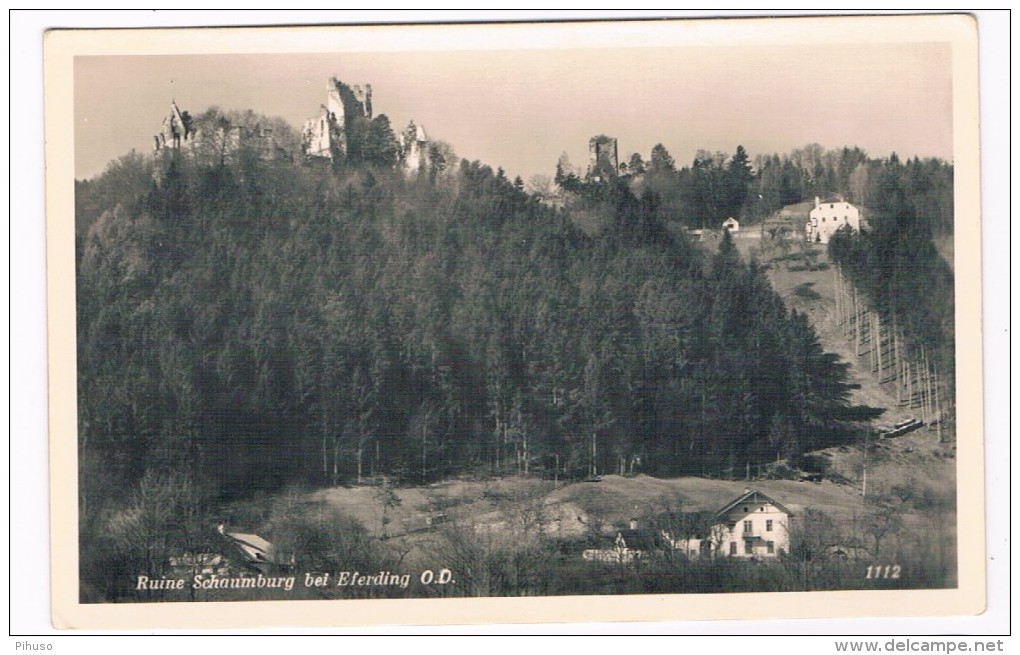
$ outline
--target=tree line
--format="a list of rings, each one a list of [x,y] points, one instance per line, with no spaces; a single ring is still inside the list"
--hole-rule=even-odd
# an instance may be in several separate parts
[[[907,203],[926,232],[935,238],[953,234],[953,165],[934,158],[922,160],[916,157],[903,164],[895,153],[886,158],[871,157],[857,146],[827,150],[815,143],[782,155],[777,153],[758,155],[752,159],[743,146],[738,145],[732,155],[716,151],[698,150],[690,164],[680,166],[662,143],[653,146],[647,160],[636,152],[618,166],[617,177],[627,180],[635,195],[653,194],[657,197],[662,217],[691,229],[718,228],[725,219],[731,217],[752,223],[760,222],[785,206],[837,194],[862,208],[887,213],[889,202]],[[571,192],[578,192],[587,180],[588,174],[577,169],[564,154],[557,163],[555,183]]]

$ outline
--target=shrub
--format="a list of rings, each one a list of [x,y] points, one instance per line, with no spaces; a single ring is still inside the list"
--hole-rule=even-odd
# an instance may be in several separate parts
[[[824,456],[812,453],[804,453],[794,458],[790,463],[795,467],[805,472],[826,475],[829,471],[831,467],[831,461]]]
[[[819,299],[822,296],[812,288],[813,284],[809,282],[798,285],[793,292],[798,297],[811,300]]]
[[[794,480],[799,478],[800,472],[785,463],[775,463],[767,466],[765,470],[765,477],[768,479]]]

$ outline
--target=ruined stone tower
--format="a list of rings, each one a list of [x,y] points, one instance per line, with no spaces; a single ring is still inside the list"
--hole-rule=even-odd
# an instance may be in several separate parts
[[[589,142],[589,160],[588,177],[595,181],[601,181],[616,176],[618,171],[617,139],[603,135],[599,135],[591,138]]]

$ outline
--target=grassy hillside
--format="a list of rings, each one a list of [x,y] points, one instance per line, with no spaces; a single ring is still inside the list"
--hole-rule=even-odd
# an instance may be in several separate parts
[[[602,525],[607,532],[627,524],[632,517],[644,522],[668,507],[682,506],[685,511],[715,511],[750,487],[761,490],[798,514],[808,509],[822,511],[838,521],[849,521],[866,510],[860,486],[864,450],[862,446],[840,446],[818,452],[831,461],[833,473],[847,479],[842,484],[826,480],[820,483],[776,479],[726,480],[689,477],[662,479],[644,475],[629,477],[609,475],[596,482],[560,482],[524,477],[512,477],[490,480],[451,480],[422,487],[392,489],[400,504],[387,510],[378,487],[340,487],[313,492],[309,499],[359,520],[374,536],[391,538],[419,533],[444,523],[471,525],[495,525],[508,521],[514,513],[528,510],[542,514],[545,532],[573,537],[588,532],[593,522]],[[955,466],[952,451],[921,433],[869,443],[868,484],[872,495],[888,495],[897,486],[914,486],[922,494],[935,489],[955,489]]]

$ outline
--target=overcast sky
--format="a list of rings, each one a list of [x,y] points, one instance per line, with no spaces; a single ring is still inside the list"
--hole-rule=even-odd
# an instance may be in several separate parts
[[[279,116],[297,128],[324,103],[326,80],[333,75],[350,84],[372,84],[375,114],[386,113],[397,130],[413,118],[433,138],[448,141],[459,156],[503,167],[510,176],[552,175],[558,156],[565,151],[578,168],[587,164],[587,140],[598,133],[618,137],[621,161],[636,151],[646,158],[654,144],[662,142],[680,165],[688,165],[699,148],[731,154],[740,143],[753,155],[791,150],[815,142],[827,148],[858,145],[871,156],[936,157],[952,160],[950,47],[940,43],[860,44],[834,42],[830,45],[708,46],[593,49],[387,52],[144,56],[88,56],[75,58],[75,176],[80,179],[98,175],[109,161],[132,150],[148,151],[172,100],[195,115],[213,105]]]

